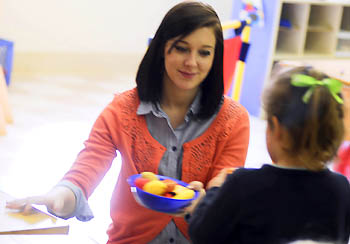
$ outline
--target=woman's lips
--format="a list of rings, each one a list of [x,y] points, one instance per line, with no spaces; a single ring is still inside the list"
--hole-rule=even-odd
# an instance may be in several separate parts
[[[179,71],[184,78],[189,79],[193,78],[196,74],[196,73],[189,72]]]

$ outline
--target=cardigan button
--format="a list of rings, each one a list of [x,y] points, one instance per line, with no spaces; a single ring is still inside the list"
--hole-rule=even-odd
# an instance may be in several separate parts
[[[175,242],[174,241],[174,238],[170,238],[169,241],[171,243]]]
[[[172,149],[174,152],[178,149],[177,148],[176,146],[173,146]]]

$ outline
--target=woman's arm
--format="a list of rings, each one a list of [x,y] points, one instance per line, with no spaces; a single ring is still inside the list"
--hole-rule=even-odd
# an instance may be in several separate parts
[[[85,147],[78,155],[74,163],[68,172],[64,176],[62,180],[67,180],[71,182],[82,190],[87,200],[94,190],[103,178],[106,173],[109,169],[116,155],[116,153],[120,128],[117,128],[117,116],[118,112],[114,101],[108,105],[100,115],[95,122],[88,138],[84,143]]]
[[[70,215],[74,212],[76,203],[75,195],[69,188],[61,186],[55,187],[47,193],[43,195],[35,196],[22,199],[15,200],[7,203],[5,207],[12,209],[17,209],[21,210],[25,214],[30,214],[32,211],[32,204],[45,205],[48,209],[50,211],[56,215],[63,218]]]
[[[116,155],[116,148],[115,143],[112,139],[111,130],[115,129],[115,121],[114,114],[116,110],[112,102],[109,106],[108,105],[97,119],[92,129],[88,139],[85,143],[85,147],[79,154],[75,162],[69,171],[65,175],[60,183],[47,193],[42,195],[30,197],[13,201],[7,203],[7,208],[19,209],[26,213],[30,213],[32,208],[32,204],[45,205],[48,209],[51,212],[57,216],[65,218],[68,217],[73,217],[72,214],[75,213],[76,207],[79,209],[85,209],[89,207],[76,206],[79,204],[84,204],[84,201],[77,201],[74,191],[68,186],[62,185],[61,182],[68,181],[73,184],[84,193],[85,199],[87,199],[106,173],[110,167],[112,162]]]

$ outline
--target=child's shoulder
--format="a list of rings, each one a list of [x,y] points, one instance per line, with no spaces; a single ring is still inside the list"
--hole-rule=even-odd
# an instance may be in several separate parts
[[[286,169],[277,167],[273,165],[266,164],[259,168],[240,168],[236,170],[232,176],[237,180],[241,182],[248,182],[252,180],[256,181],[267,182],[272,182],[277,179],[281,177],[296,178],[300,179],[300,178],[310,178],[317,179],[320,181],[332,182],[332,183],[349,189],[350,192],[350,187],[349,180],[343,175],[339,173],[331,171],[330,169],[327,169],[320,171],[315,172],[313,171],[297,169]]]
[[[240,168],[236,170],[232,176],[233,177],[235,181],[239,181],[245,184],[245,182],[263,182],[268,182],[272,181],[277,177],[279,176],[274,169],[276,168],[273,165],[265,164],[260,168]]]
[[[236,189],[243,189],[244,194],[253,195],[257,192],[263,191],[273,185],[276,177],[268,170],[269,167],[264,165],[260,168],[240,168],[236,170],[230,175],[226,181],[227,186],[232,187]]]
[[[236,170],[235,171],[233,175],[235,178],[244,179],[259,177],[259,175],[264,175],[264,171],[266,170],[264,166],[266,166],[265,165],[260,168],[240,168]]]
[[[233,172],[236,174],[244,175],[249,174],[259,174],[265,171],[269,171],[269,168],[274,166],[272,166],[267,164],[262,165],[260,168],[247,168],[241,167],[243,168],[239,168]]]
[[[330,177],[341,183],[349,186],[350,187],[349,181],[344,175],[337,172],[331,171],[329,169],[329,177]]]

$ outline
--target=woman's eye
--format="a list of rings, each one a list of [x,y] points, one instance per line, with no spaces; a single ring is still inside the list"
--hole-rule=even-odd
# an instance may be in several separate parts
[[[212,53],[210,51],[206,50],[203,50],[199,51],[199,54],[202,56],[208,56]]]
[[[186,52],[187,50],[187,48],[175,45],[174,47],[177,51],[182,52]]]

